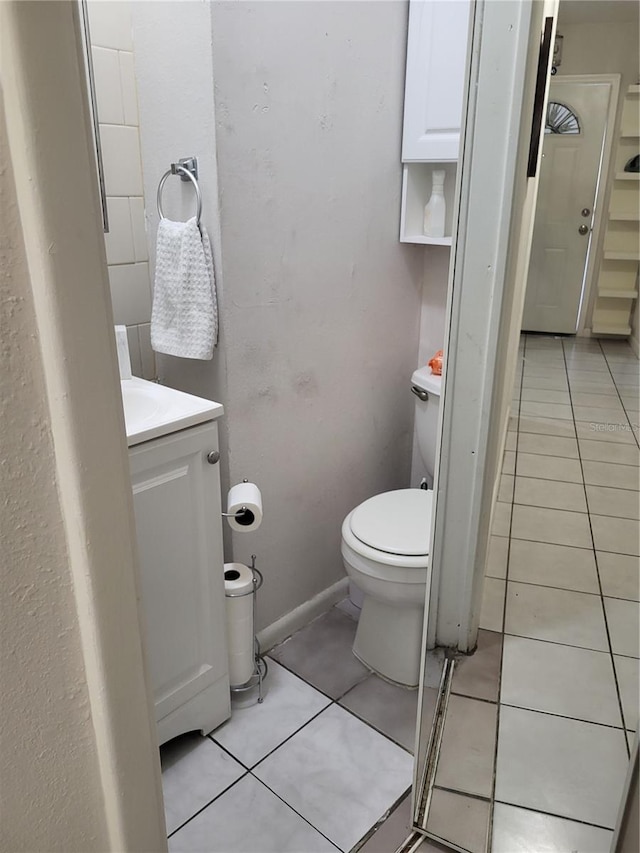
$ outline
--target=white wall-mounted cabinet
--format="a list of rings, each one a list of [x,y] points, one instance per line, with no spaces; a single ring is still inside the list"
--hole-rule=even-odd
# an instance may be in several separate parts
[[[451,225],[461,125],[470,13],[469,0],[410,0],[407,51],[402,154],[403,178],[400,237],[401,242],[451,246]],[[423,231],[424,208],[431,194],[431,172],[438,168],[446,171],[445,194],[447,213],[444,238],[427,238]]]
[[[141,596],[147,652],[160,744],[191,729],[209,733],[230,716],[230,705],[226,635],[219,464],[210,464],[207,459],[209,452],[218,450],[217,424],[211,422],[143,443],[130,449],[130,463],[141,572]]]
[[[428,161],[457,161],[458,157],[469,23],[470,4],[465,0],[411,0],[409,10],[402,155],[403,162]]]

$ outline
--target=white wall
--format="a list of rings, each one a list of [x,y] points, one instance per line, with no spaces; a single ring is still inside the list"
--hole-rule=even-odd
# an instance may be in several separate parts
[[[129,3],[118,0],[90,0],[88,5],[97,109],[100,130],[109,230],[104,236],[111,289],[114,321],[127,326],[130,353],[133,375],[153,380],[156,375],[155,359],[150,340],[151,296],[139,136],[139,123]]]
[[[174,383],[204,393],[214,385],[210,379],[226,358],[226,381],[217,385],[227,412],[229,478],[234,482],[246,476],[260,484],[265,498],[265,522],[256,534],[233,537],[233,554],[242,561],[255,551],[267,579],[259,597],[259,628],[275,620],[344,576],[339,547],[341,519],[356,503],[375,493],[409,484],[414,405],[407,385],[417,362],[423,252],[397,243],[401,178],[400,148],[407,16],[407,3],[388,2],[212,3],[209,33],[202,32],[203,7],[192,5],[198,24],[180,23],[183,7],[180,3],[135,3],[134,24],[146,190],[151,192],[149,157],[171,137],[173,157],[194,153],[214,167],[214,132],[199,132],[199,125],[209,128],[214,112],[210,100],[214,80],[221,237],[217,252],[223,343],[211,366],[175,363],[163,374]],[[205,188],[205,205],[214,212],[214,180]],[[213,76],[207,81],[209,56],[213,57]],[[171,77],[170,91],[158,84]]]

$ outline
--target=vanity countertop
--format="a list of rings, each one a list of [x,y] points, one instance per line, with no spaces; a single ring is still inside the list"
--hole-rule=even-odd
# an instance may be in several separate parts
[[[206,422],[214,420],[222,416],[224,410],[221,404],[195,396],[149,381],[134,377],[130,379],[121,380],[121,386],[128,446],[132,446]]]

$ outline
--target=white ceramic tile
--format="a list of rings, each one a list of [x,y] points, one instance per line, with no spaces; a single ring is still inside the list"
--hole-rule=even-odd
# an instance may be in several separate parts
[[[106,193],[110,196],[143,196],[142,174],[138,134],[138,129],[134,127],[100,124],[101,145],[103,158]]]
[[[514,487],[514,476],[509,474],[502,474],[500,478],[497,500],[504,503],[511,503],[513,499]]]
[[[606,612],[612,651],[615,654],[638,658],[640,654],[640,604],[634,601],[610,598],[604,597],[604,603]]]
[[[588,406],[596,408],[609,408],[613,407],[618,409],[619,407],[616,395],[610,394],[596,394],[585,392],[574,392],[572,395],[572,402],[574,406]]]
[[[543,435],[531,433],[520,433],[518,441],[518,451],[522,453],[545,455],[553,457],[562,457],[574,459],[578,459],[578,447],[576,438],[548,435]]]
[[[605,551],[636,556],[640,556],[640,543],[638,537],[638,522],[634,520],[591,515],[591,523],[595,547],[599,551]]]
[[[523,388],[522,392],[521,399],[526,401],[552,403],[558,403],[568,405],[571,403],[568,390],[550,389]]]
[[[246,771],[242,766],[209,739],[198,734],[188,734],[170,742],[161,748],[162,770],[162,780],[167,833],[171,834],[180,826],[242,776]]]
[[[637,491],[588,485],[586,487],[589,511],[594,514],[624,518],[635,519],[640,518],[640,495]]]
[[[169,839],[169,850],[173,853],[276,853],[329,853],[337,851],[334,846],[254,777],[247,775]]]
[[[514,502],[518,504],[559,509],[586,513],[587,509],[583,485],[575,482],[563,482],[552,480],[518,476],[515,482]],[[551,460],[555,457],[547,457]]]
[[[506,438],[505,446],[505,450],[510,451],[515,451],[517,446],[517,433],[513,432],[508,432]]]
[[[573,383],[591,384],[592,386],[603,385],[609,385],[613,384],[613,380],[609,376],[608,372],[583,370],[577,368],[569,367],[568,372],[570,386],[573,386]]]
[[[601,601],[599,596],[585,593],[518,583],[510,581],[507,586],[505,633],[605,652],[609,649]]]
[[[627,420],[622,406],[607,408],[588,406],[580,406],[574,405],[573,409],[575,420],[593,423],[616,424],[626,424]]]
[[[512,536],[516,538],[586,548],[592,547],[592,543],[588,518],[586,514],[555,509],[547,509],[528,506],[514,505],[512,517]]]
[[[517,476],[531,477],[543,479],[562,481],[566,483],[582,483],[582,471],[579,459],[574,459],[518,452],[516,470]]]
[[[565,546],[512,539],[510,546],[509,575],[510,581],[516,581],[583,592],[599,594],[599,587],[593,550]]]
[[[134,325],[149,322],[151,317],[151,294],[148,265],[146,263],[113,266],[109,267],[109,277],[113,310],[115,324]]]
[[[573,420],[527,415],[522,415],[519,419],[518,424],[520,433],[526,432],[529,433],[569,437],[575,437],[575,429]]]
[[[492,519],[492,526],[491,531],[493,535],[506,537],[509,536],[511,520],[511,505],[503,502],[496,501],[494,505]]]
[[[269,689],[262,704],[234,710],[233,717],[213,733],[213,738],[247,766],[252,767],[330,703],[328,698],[274,661],[269,660]]]
[[[552,376],[538,375],[532,375],[528,374],[523,377],[522,384],[522,389],[532,389],[562,391],[567,392],[569,388],[568,381],[565,375],[555,371]]]
[[[504,474],[508,474],[513,475],[515,472],[515,459],[516,455],[515,452],[506,450],[503,457],[502,472]]]
[[[107,260],[108,265],[133,264],[135,260],[134,244],[130,214],[129,202],[128,198],[114,197],[107,197],[107,206],[109,229],[104,236]]]
[[[101,0],[91,0],[88,5],[90,26],[91,44],[103,47],[133,51],[131,22],[129,4],[123,0],[110,0],[106,3]]]
[[[124,113],[122,100],[118,54],[116,50],[98,47],[92,47],[92,54],[97,112],[100,123],[111,124],[122,124],[124,120]]]
[[[610,428],[605,425],[592,423],[581,422],[577,422],[575,426],[578,438],[601,442],[632,445],[637,449],[631,428],[627,426],[620,428],[616,426]]]
[[[633,658],[614,655],[614,660],[624,715],[625,726],[628,730],[635,731],[637,726],[640,712],[639,664],[637,659]]]
[[[626,555],[602,552],[597,552],[597,560],[603,595],[610,597],[628,599],[638,601],[640,597],[640,563],[637,557]]]
[[[441,746],[439,752],[435,780],[437,786],[470,794],[490,798],[492,792],[497,720],[497,704],[452,694],[448,701]]]
[[[487,630],[501,632],[503,629],[503,617],[505,590],[505,580],[487,577],[484,580],[480,614],[479,627]]]
[[[136,85],[133,53],[128,51],[121,51],[119,54],[119,73],[122,96],[123,114],[123,120],[125,124],[138,126],[139,122],[137,99]]]
[[[606,462],[612,464],[621,464],[631,466],[636,466],[640,465],[640,452],[637,446],[596,440],[580,439],[580,454],[583,460]]]
[[[523,401],[521,405],[521,416],[545,417],[545,418],[565,420],[573,420],[571,405],[566,405],[550,403],[542,403],[527,401]]]
[[[301,815],[343,850],[348,851],[392,805],[411,784],[413,760],[408,753],[340,707],[332,705],[257,766],[254,773]],[[300,768],[308,768],[301,785]]]
[[[469,853],[485,853],[490,819],[490,802],[444,790],[433,788],[427,824],[427,831],[456,845]],[[428,853],[422,845],[419,847],[420,853]],[[431,848],[435,851],[442,848]]]
[[[615,824],[624,784],[628,762],[624,734],[621,730],[527,710],[502,706],[499,729],[495,797],[499,801],[613,828]]]
[[[491,536],[489,542],[485,575],[490,577],[499,578],[506,578],[509,544],[509,540],[505,537]]]
[[[129,198],[132,231],[135,257],[135,261],[144,261],[148,259],[148,247],[144,206],[144,199],[139,197]]]
[[[584,461],[583,466],[585,484],[608,486],[616,488],[636,490],[640,489],[640,469],[635,466],[612,464],[605,462]]]
[[[142,377],[142,366],[138,331],[139,327],[137,325],[127,326],[127,334],[131,367],[131,369],[133,376]]]
[[[549,815],[500,803],[495,803],[493,815],[493,828],[491,853],[531,853],[535,850],[547,853],[567,853],[572,850],[581,853],[608,853],[613,835],[612,831]]]
[[[141,374],[142,378],[152,381],[157,378],[157,371],[154,352],[151,345],[150,334],[150,324],[142,324],[137,327],[138,329],[141,364]]]
[[[621,727],[619,705],[610,652],[601,652],[518,637],[505,636],[504,640],[501,691],[500,699],[501,703],[606,725]]]

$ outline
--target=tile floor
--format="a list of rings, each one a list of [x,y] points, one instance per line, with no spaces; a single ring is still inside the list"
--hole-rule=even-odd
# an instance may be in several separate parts
[[[527,335],[523,338],[498,502],[495,508],[483,598],[479,651],[457,664],[435,781],[437,787],[476,796],[486,806],[441,826],[441,836],[474,853],[544,850],[553,853],[575,850],[603,853],[608,851],[626,772],[630,745],[639,715],[639,531],[638,362],[626,343]]]
[[[233,718],[206,738],[191,733],[162,746],[163,785],[170,852],[205,851],[209,853],[303,853],[361,850],[365,853],[393,853],[410,833],[410,798],[418,692],[393,686],[369,672],[351,653],[358,613],[345,601],[275,648],[269,656],[269,690],[262,705],[234,711]],[[424,853],[441,849],[425,843]]]

